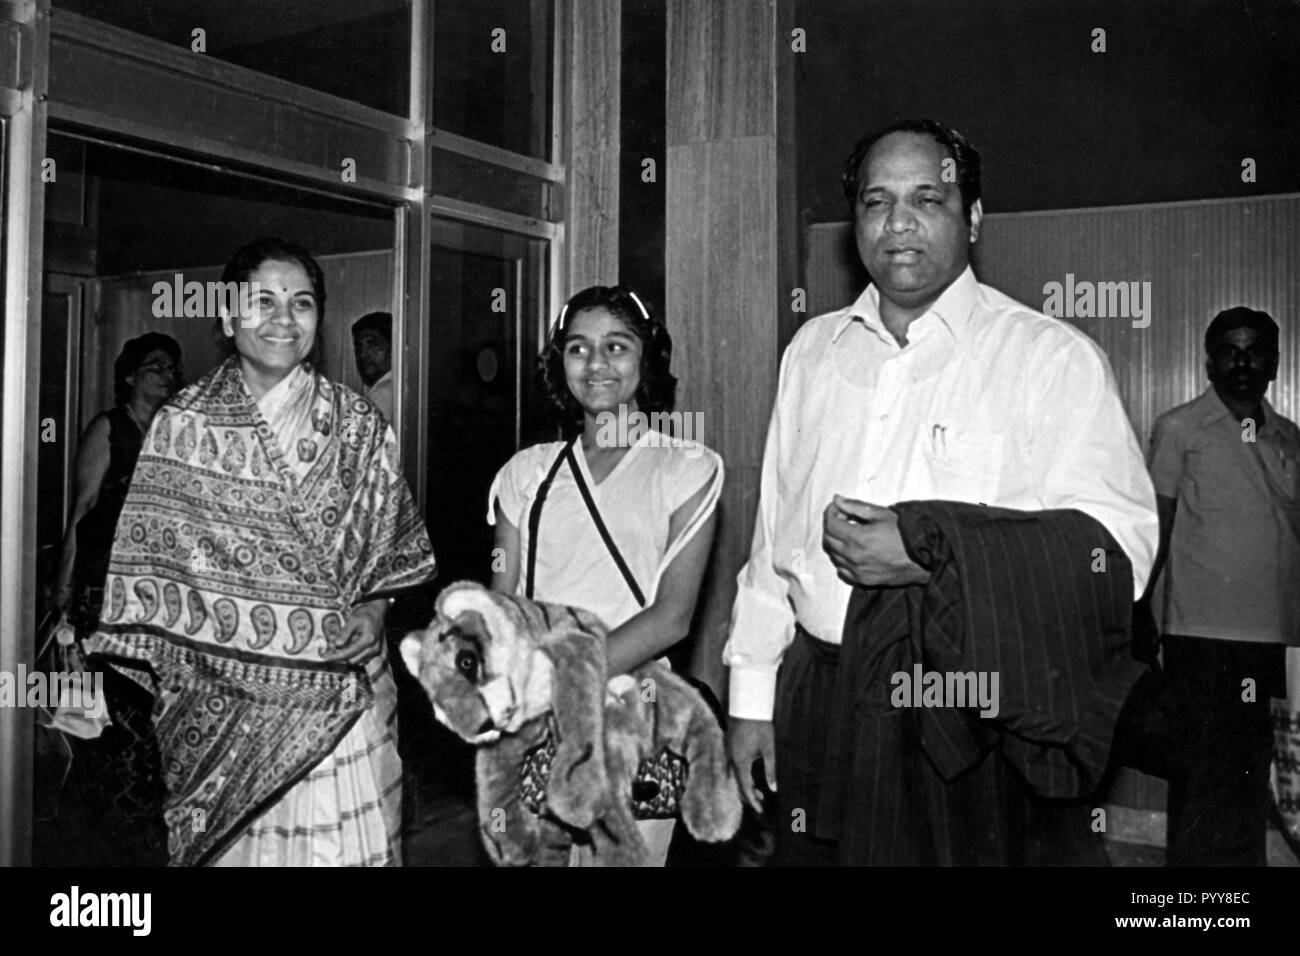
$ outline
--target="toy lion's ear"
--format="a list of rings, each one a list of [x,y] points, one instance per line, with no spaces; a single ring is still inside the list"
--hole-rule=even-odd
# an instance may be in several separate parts
[[[494,593],[476,582],[459,582],[446,588],[437,601],[437,610],[440,618],[446,621],[455,621],[459,623],[463,615],[472,614],[479,618],[474,630],[494,642],[507,640],[507,635],[514,635],[518,629],[505,610],[505,603],[500,595]]]
[[[604,748],[603,724],[606,668],[604,632],[566,609],[558,625],[545,635],[539,649],[553,665],[552,710],[557,730],[556,754],[552,764],[547,793],[548,806],[564,823],[583,828],[590,826],[599,814],[608,790]]]
[[[400,646],[401,656],[409,672],[418,678],[420,671],[421,654],[423,645],[422,635],[427,632],[413,632],[403,639]]]

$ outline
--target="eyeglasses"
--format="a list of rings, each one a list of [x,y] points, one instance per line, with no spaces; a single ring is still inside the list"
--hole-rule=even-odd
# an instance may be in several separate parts
[[[164,363],[147,363],[138,367],[137,371],[142,371],[160,375],[174,375],[179,371],[179,367],[175,364],[169,363]]]

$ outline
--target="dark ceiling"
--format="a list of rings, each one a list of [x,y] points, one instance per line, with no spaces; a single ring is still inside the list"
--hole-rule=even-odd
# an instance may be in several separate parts
[[[856,3],[840,0],[797,0],[796,20],[807,32],[807,52],[797,55],[797,112],[801,202],[807,222],[847,219],[839,184],[840,165],[860,135],[900,118],[919,115],[940,119],[962,131],[984,154],[985,212],[1159,202],[1300,191],[1300,3],[1292,0],[900,0]],[[1241,162],[1256,159],[1257,182],[1242,183]],[[1094,29],[1105,29],[1106,52],[1092,52]]]

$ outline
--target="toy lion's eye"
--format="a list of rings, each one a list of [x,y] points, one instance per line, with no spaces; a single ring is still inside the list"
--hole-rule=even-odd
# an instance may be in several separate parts
[[[456,655],[455,662],[457,670],[472,683],[476,682],[478,671],[478,656],[470,650],[461,649]]]

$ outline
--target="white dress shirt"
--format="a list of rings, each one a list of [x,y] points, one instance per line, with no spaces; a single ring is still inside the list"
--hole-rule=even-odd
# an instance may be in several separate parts
[[[848,308],[814,318],[801,328],[783,355],[777,396],[765,447],[758,514],[750,558],[741,571],[724,660],[730,668],[730,710],[733,716],[770,721],[774,705],[776,673],[797,621],[816,638],[838,645],[852,588],[841,580],[822,547],[823,512],[835,493],[886,507],[904,500],[947,499],[1024,510],[1075,508],[1095,518],[1111,533],[1133,563],[1135,597],[1143,592],[1159,538],[1153,486],[1104,353],[1078,329],[1032,310],[976,280],[969,267],[907,331],[908,346],[901,348],[879,318],[879,293],[872,285]]]
[[[377,406],[387,422],[391,425],[394,405],[394,385],[391,370],[382,375],[367,389],[366,397]]]

